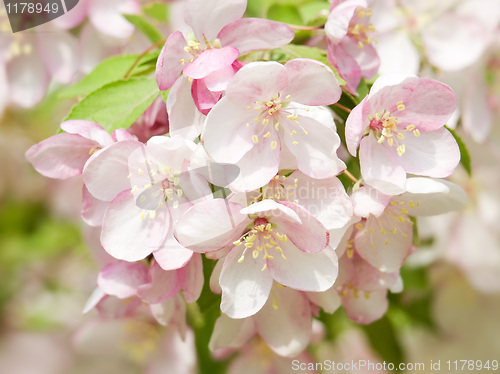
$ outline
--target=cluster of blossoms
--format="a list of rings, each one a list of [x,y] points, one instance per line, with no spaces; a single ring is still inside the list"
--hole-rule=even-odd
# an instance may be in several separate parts
[[[375,77],[380,63],[371,35],[375,32],[367,2],[359,0],[333,1],[324,29],[329,65],[309,58],[289,58],[285,63],[260,59],[252,52],[282,48],[294,39],[294,30],[286,24],[262,19],[243,18],[247,1],[187,0],[183,16],[192,33],[174,32],[168,37],[157,61],[156,78],[160,90],[170,90],[165,103],[159,98],[130,129],[115,129],[111,135],[96,122],[74,119],[61,123],[62,132],[31,147],[25,155],[41,175],[62,179],[80,176],[84,183],[82,217],[86,224],[100,229],[100,245],[114,259],[99,272],[96,290],[85,307],[111,316],[152,316],[161,324],[186,335],[186,304],[195,303],[203,292],[221,293],[220,310],[209,346],[218,358],[243,349],[258,357],[264,353],[253,346],[262,341],[278,356],[293,357],[302,354],[312,339],[314,318],[322,311],[332,313],[343,305],[350,319],[366,325],[383,316],[388,307],[387,291],[399,292],[404,288],[399,272],[407,257],[415,250],[412,217],[436,215],[464,207],[467,195],[460,187],[444,179],[452,174],[461,159],[458,144],[445,126],[457,107],[457,98],[449,85],[411,74],[383,74],[375,80],[368,94],[358,101],[354,96],[361,80]],[[359,159],[360,172],[356,179],[345,165],[355,165]],[[352,110],[336,103],[343,97],[352,98]],[[331,108],[349,111],[345,124]],[[279,367],[279,357],[265,362]],[[336,127],[342,127],[345,140],[340,137]],[[206,269],[211,269],[210,279],[205,279]],[[343,82],[342,88],[332,66]]]

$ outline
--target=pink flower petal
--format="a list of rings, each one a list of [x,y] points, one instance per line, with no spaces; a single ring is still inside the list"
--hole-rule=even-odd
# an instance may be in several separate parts
[[[209,41],[216,38],[218,34],[224,26],[242,17],[246,8],[246,0],[188,0],[185,5],[185,22],[191,26],[198,41],[203,41],[205,37]]]
[[[191,59],[191,55],[183,49],[188,44],[181,32],[178,31],[171,34],[168,38],[157,60],[156,73],[156,80],[161,91],[162,90],[166,90],[170,88],[179,77],[184,67],[181,62],[181,60],[189,61]]]
[[[214,92],[214,94],[218,93],[222,91],[226,90],[228,84],[232,78],[235,74],[241,67],[239,67],[239,61],[236,60],[234,63],[229,66],[213,72],[205,77],[203,80],[203,82],[207,89]]]
[[[280,122],[289,129],[297,129],[296,134],[292,135],[288,132],[284,132],[284,139],[289,150],[296,157],[298,168],[305,174],[311,177],[321,179],[333,177],[345,169],[345,164],[339,158],[336,152],[340,144],[340,139],[338,135],[334,130],[333,119],[330,112],[326,109],[316,107],[311,109],[306,115],[298,115],[297,122],[288,119],[282,118]]]
[[[77,71],[78,63],[78,51],[77,39],[69,33],[62,31],[58,32],[54,32],[40,33],[36,34],[37,38],[37,49],[42,59],[45,63],[52,77],[57,81],[65,84],[69,83]]]
[[[99,227],[102,225],[104,214],[109,202],[97,199],[90,194],[87,189],[85,185],[83,186],[82,201],[82,205],[81,216],[83,221],[90,226]]]
[[[272,285],[273,279],[268,271],[261,271],[264,263],[261,255],[255,259],[250,254],[246,255],[242,262],[238,261],[241,257],[245,248],[237,247],[230,252],[226,258],[221,272],[220,283],[223,293],[222,292],[221,311],[232,318],[245,318],[253,315],[259,311],[267,301]]]
[[[401,161],[395,150],[384,144],[379,144],[372,133],[361,140],[359,156],[360,160],[361,172],[363,178],[367,184],[388,195],[392,195],[401,194],[404,190],[406,179],[406,174],[405,170],[401,165]]]
[[[451,175],[458,164],[460,160],[460,152],[457,143],[449,131],[444,128],[434,131],[422,132],[418,138],[410,135],[405,138],[404,143],[407,151],[400,157],[400,163],[405,168],[406,172],[418,175],[423,175],[438,178],[442,178]]]
[[[49,81],[49,76],[45,66],[41,64],[39,59],[31,55],[23,55],[13,58],[6,66],[9,91],[9,97],[12,102],[23,108],[27,108],[32,107],[40,101],[45,94]]]
[[[205,77],[212,73],[231,66],[237,58],[239,54],[237,49],[232,47],[226,47],[222,48],[217,48],[207,49],[191,62],[186,65],[183,70],[184,75],[194,79],[200,79]]]
[[[324,179],[314,179],[307,176],[299,171],[295,171],[282,183],[287,190],[293,191],[293,195],[289,195],[288,199],[285,198],[281,200],[292,200],[297,199],[299,204],[307,210],[324,225],[328,230],[345,226],[349,221],[353,213],[353,207],[352,203],[339,179],[335,177]],[[295,179],[297,187],[295,187]]]
[[[272,49],[280,47],[289,43],[294,37],[294,31],[288,26],[284,24],[268,20],[253,18],[241,18],[225,26],[221,31],[218,36],[223,46],[232,46],[238,49],[240,54],[255,50],[266,49]]]
[[[194,205],[184,215],[180,217],[175,226],[175,236],[180,243],[187,248],[197,252],[206,252],[218,250],[227,244],[239,238],[246,226],[251,222],[248,217],[240,213],[241,206],[222,199],[213,199],[215,200],[204,201]]]
[[[309,301],[302,293],[289,288],[276,286],[271,290],[271,296],[260,312],[254,316],[259,334],[272,350],[281,356],[287,356],[292,357],[303,351],[309,343],[311,337],[312,325],[311,307]]]
[[[193,140],[201,134],[205,118],[197,108],[193,99],[191,92],[191,84],[187,77],[180,77],[173,85],[170,90],[167,100],[167,109],[169,117],[169,128],[171,136],[174,136],[178,135],[189,140]]]
[[[213,92],[209,90],[205,83],[205,79],[197,79],[193,81],[191,88],[191,95],[195,105],[199,112],[206,116],[218,101],[222,97],[222,92]],[[232,71],[231,67],[228,68]]]
[[[83,137],[97,142],[103,146],[107,146],[113,144],[113,140],[109,133],[97,123],[85,120],[69,120],[64,122],[60,124],[61,129],[68,133],[77,134]]]
[[[236,103],[240,103],[244,106],[253,106],[258,100],[268,100],[285,89],[288,84],[287,74],[284,66],[276,62],[255,62],[243,66],[235,75],[229,84],[226,91],[226,95],[228,99]],[[256,118],[257,116],[254,112]]]
[[[377,190],[369,186],[362,186],[350,196],[354,205],[354,212],[356,216],[361,217],[367,217],[371,214],[377,217],[381,215],[384,211],[390,202],[392,197],[384,194]]]
[[[179,269],[185,266],[192,257],[194,252],[188,249],[187,249],[178,243],[175,238],[171,237],[172,238],[167,238],[160,248],[154,251],[153,254],[156,261],[164,270],[172,270]]]
[[[399,203],[403,203],[410,216],[426,216],[437,215],[464,208],[468,201],[467,193],[459,186],[449,181],[418,177],[407,178],[406,188],[406,192],[396,198]]]
[[[397,207],[390,208],[384,214],[377,218],[372,216],[368,218],[362,229],[357,232],[354,241],[355,247],[360,256],[374,267],[384,272],[394,272],[398,271],[407,257],[411,253],[412,247],[413,231],[411,221],[407,220],[403,222],[398,221],[399,217],[408,219],[408,216],[402,216]]]
[[[298,290],[320,292],[325,291],[333,285],[337,277],[338,271],[338,264],[337,257],[332,248],[328,247],[322,251],[317,253],[306,253],[298,249],[290,240],[284,243],[280,243],[286,259],[284,259],[279,255],[275,255],[273,260],[266,260],[269,272],[276,281],[284,285]]]
[[[202,258],[200,254],[197,253],[192,256],[192,258],[186,266],[178,271],[179,279],[186,303],[192,303],[196,301],[199,297],[202,291],[204,283],[204,275],[203,271]]]
[[[39,173],[47,177],[59,179],[66,179],[81,174],[84,166],[90,156],[89,152],[93,149],[99,148],[100,144],[93,140],[87,139],[79,135],[73,134],[57,134],[39,143],[34,145],[26,151],[26,158],[34,167]]]
[[[365,110],[364,108],[369,97],[365,97],[357,106],[353,108],[346,121],[345,132],[346,140],[346,144],[349,152],[352,156],[356,157],[357,153],[357,149],[364,134],[365,128],[368,124],[363,122],[365,121],[364,114]]]
[[[150,269],[150,274],[151,280],[149,283],[142,285],[138,288],[138,296],[144,301],[149,304],[158,304],[174,297],[180,291],[180,284],[177,279],[177,271],[164,271],[156,262]]]
[[[117,38],[127,38],[131,36],[134,31],[134,26],[125,19],[121,14],[139,14],[141,10],[139,0],[107,0],[105,1],[91,1],[89,7],[89,18],[91,22],[98,30],[107,35]]]
[[[115,262],[106,266],[99,274],[97,282],[100,289],[107,294],[115,296],[121,299],[129,298],[136,295],[138,287],[149,282],[148,269],[147,267],[140,263]]]
[[[212,352],[217,352],[217,350],[225,348],[231,348],[238,349],[244,346],[256,333],[256,326],[253,318],[235,319],[230,318],[222,313],[215,323],[214,329],[209,342],[209,347]]]
[[[283,215],[271,218],[272,222],[277,224],[276,231],[280,231],[281,234],[286,234],[287,236],[297,248],[306,253],[316,253],[322,251],[327,247],[329,240],[329,234],[326,228],[304,208],[296,203],[285,201],[281,201],[279,204],[290,209],[297,214],[301,221],[292,220],[288,217]]]
[[[115,258],[127,261],[137,261],[146,257],[154,251],[160,248],[168,232],[170,222],[170,218],[167,208],[159,209],[154,216],[148,211],[139,208],[136,204],[135,198],[129,189],[120,193],[109,205],[103,220],[103,226],[101,236],[101,244],[108,253]]]
[[[235,164],[239,167],[240,172],[238,176],[229,186],[232,190],[239,191],[250,191],[261,187],[267,184],[277,173],[279,168],[280,152],[280,140],[277,132],[272,132],[269,138],[263,138]],[[276,149],[272,149],[271,144],[275,140],[277,144]]]
[[[344,48],[342,44],[337,44],[327,43],[327,54],[328,60],[337,70],[339,74],[347,83],[342,87],[352,94],[357,96],[357,88],[361,80],[361,69],[356,61]]]
[[[208,154],[217,162],[235,163],[241,159],[254,145],[252,138],[255,132],[254,118],[256,117],[255,111],[247,109],[246,105],[235,104],[226,97],[220,100],[212,109],[207,117],[203,134],[205,148]],[[246,124],[254,125],[247,127]]]
[[[368,324],[382,317],[388,309],[388,301],[386,295],[387,291],[376,291],[370,292],[368,298],[362,294],[357,297],[350,295],[343,297],[342,302],[349,318],[357,323]]]
[[[83,173],[84,182],[91,194],[98,199],[105,201],[110,201],[119,193],[132,187],[129,179],[127,178],[129,174],[129,157],[133,151],[144,145],[137,141],[123,141],[115,143],[104,149],[92,155],[86,164]]]
[[[329,105],[337,102],[340,98],[342,91],[336,78],[332,70],[322,63],[314,60],[303,58],[300,58],[289,61],[285,65],[288,81],[288,85],[283,95],[285,96],[290,95],[292,101],[307,105]]]

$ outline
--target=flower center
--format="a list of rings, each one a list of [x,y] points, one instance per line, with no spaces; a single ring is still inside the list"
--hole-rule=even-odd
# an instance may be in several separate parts
[[[287,95],[284,101],[281,100],[279,92],[267,100],[256,101],[254,107],[250,106],[247,107],[248,111],[253,109],[259,111],[259,115],[254,120],[255,125],[259,123],[263,126],[258,126],[255,132],[252,136],[252,141],[256,144],[258,144],[261,138],[266,139],[270,137],[272,131],[278,132],[282,129],[292,136],[298,132],[294,129],[288,128],[297,125],[307,136],[307,131],[300,126],[297,115],[285,110],[291,102],[291,96]],[[273,150],[277,148],[277,141],[273,140],[270,145]],[[293,141],[294,146],[298,144],[298,141]],[[246,126],[249,127],[251,123],[247,123]],[[288,121],[285,121],[285,117]]]
[[[192,62],[204,52],[205,50],[214,48],[218,49],[221,48],[221,42],[217,38],[210,42],[204,37],[205,48],[196,40],[191,40],[187,41],[187,45],[184,47],[184,51],[191,54],[192,58],[187,62]],[[180,61],[183,66],[186,62],[185,58],[180,60]]]
[[[143,159],[144,166],[129,174],[127,178],[135,180],[139,183],[134,185],[130,192],[137,196],[136,201],[138,207],[149,211],[149,217],[153,220],[156,216],[156,211],[164,207],[166,201],[171,200],[173,209],[177,209],[179,205],[179,200],[184,194],[180,184],[180,178],[181,172],[178,170],[172,171],[172,168],[162,165],[157,162],[154,163],[152,159]],[[145,213],[141,213],[141,218],[145,219]]]
[[[369,115],[368,118],[370,122],[368,128],[373,130],[379,144],[382,144],[387,138],[387,144],[391,147],[395,145],[399,156],[402,156],[406,150],[405,144],[399,143],[406,138],[403,132],[410,132],[416,137],[420,136],[420,131],[414,127],[416,125],[409,125],[404,128],[397,126],[402,122],[398,118],[394,116],[388,110],[384,110],[373,115]],[[401,100],[396,105],[398,111],[405,111],[405,106]]]
[[[357,40],[358,46],[359,48],[363,48],[365,44],[367,45],[372,43],[372,38],[368,34],[376,31],[374,26],[368,22],[368,18],[372,16],[372,12],[370,8],[364,8],[358,7],[355,12],[355,14],[350,23],[348,30],[348,35],[352,37]]]
[[[235,246],[244,245],[245,249],[242,255],[238,261],[240,263],[244,261],[247,251],[251,251],[252,257],[256,260],[263,252],[263,260],[273,260],[274,256],[268,253],[273,250],[280,254],[283,259],[287,260],[279,244],[279,240],[284,243],[288,240],[286,234],[281,234],[273,229],[272,224],[265,218],[260,217],[255,219],[253,227],[239,239],[233,243]],[[267,267],[267,263],[264,264],[261,270],[264,271]]]

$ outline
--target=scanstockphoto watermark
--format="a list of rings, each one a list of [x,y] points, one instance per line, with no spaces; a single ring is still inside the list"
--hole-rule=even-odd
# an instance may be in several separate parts
[[[0,10],[0,17],[6,15],[8,16],[12,31],[14,33],[32,28],[43,24],[62,16],[70,11],[78,4],[79,0],[3,0],[4,8]]]
[[[325,372],[329,371],[336,372],[354,372],[352,373],[371,371],[402,371],[406,370],[416,372],[422,372],[434,370],[431,362],[426,365],[425,363],[398,363],[398,364],[383,362],[376,362],[368,360],[352,360],[348,362],[342,362],[331,360],[326,360],[319,362],[302,362],[299,360],[292,360],[292,370],[298,372],[303,372],[312,370]]]

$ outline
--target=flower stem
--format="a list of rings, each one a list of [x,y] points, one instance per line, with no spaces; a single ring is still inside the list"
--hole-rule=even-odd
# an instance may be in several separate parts
[[[137,58],[129,69],[124,76],[124,79],[128,78],[134,69],[138,64],[143,57],[149,52],[154,49],[163,44],[166,42],[166,39],[164,39],[157,42],[148,48],[137,57]]]
[[[355,183],[359,182],[358,181],[357,178],[352,175],[348,170],[344,170],[343,174],[344,174],[351,180]]]
[[[295,30],[302,31],[312,31],[321,29],[325,25],[313,26],[303,26],[299,25],[287,24],[289,27]]]
[[[338,103],[334,103],[333,105],[344,111],[348,113],[351,113],[352,110],[348,108],[343,105]]]

